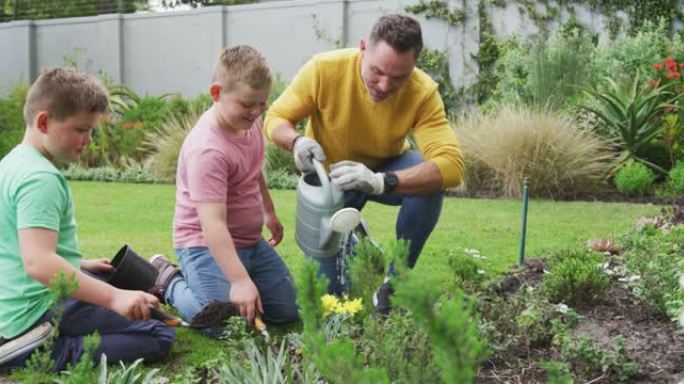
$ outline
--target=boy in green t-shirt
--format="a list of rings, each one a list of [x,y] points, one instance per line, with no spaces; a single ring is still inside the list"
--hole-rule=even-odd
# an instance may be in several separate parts
[[[0,286],[0,368],[22,367],[33,351],[51,331],[49,323],[53,315],[50,309],[52,303],[48,289],[54,277],[62,272],[77,279],[78,288],[64,304],[64,312],[52,353],[58,371],[78,361],[83,351],[83,336],[98,331],[102,338],[94,357],[98,362],[101,354],[106,354],[109,362],[134,360],[138,358],[157,359],[167,354],[175,338],[174,331],[159,321],[150,320],[150,307],[159,307],[158,298],[145,292],[117,289],[80,270],[96,274],[111,272],[113,268],[107,260],[82,260],[78,245],[71,192],[64,177],[55,165],[77,161],[91,139],[91,134],[108,106],[107,91],[96,78],[73,69],[56,68],[42,72],[29,91],[23,111],[27,126],[23,141],[0,161]]]

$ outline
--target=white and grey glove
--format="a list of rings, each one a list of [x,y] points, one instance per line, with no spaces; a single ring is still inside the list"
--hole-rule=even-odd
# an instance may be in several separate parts
[[[295,140],[292,149],[296,168],[303,173],[311,173],[315,171],[313,163],[313,159],[323,162],[326,158],[325,154],[319,143],[309,137],[303,136],[298,136]]]
[[[383,193],[384,189],[384,177],[382,173],[375,173],[361,163],[346,160],[333,164],[331,167],[330,175],[332,182],[343,190],[359,190],[365,193],[375,195]]]

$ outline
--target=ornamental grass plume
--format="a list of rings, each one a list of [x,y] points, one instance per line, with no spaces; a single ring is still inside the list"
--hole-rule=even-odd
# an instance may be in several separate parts
[[[559,116],[548,111],[539,111],[523,107],[504,106],[493,114],[476,114],[454,128],[462,144],[467,163],[466,188],[472,192],[493,192],[509,197],[520,197],[525,176],[530,178],[530,196],[556,198],[573,196],[594,191],[604,175],[615,155],[609,142],[582,128],[569,116]]]

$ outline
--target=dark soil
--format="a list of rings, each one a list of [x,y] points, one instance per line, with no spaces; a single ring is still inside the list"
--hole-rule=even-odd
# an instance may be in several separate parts
[[[676,323],[669,320],[655,317],[648,306],[635,297],[623,283],[614,278],[610,292],[601,303],[588,308],[576,310],[583,318],[573,330],[575,336],[585,335],[590,336],[597,345],[608,348],[613,344],[612,339],[620,334],[624,337],[626,356],[637,364],[637,373],[629,379],[628,383],[671,384],[684,384],[684,332],[678,331]],[[546,383],[546,372],[536,363],[542,360],[557,360],[557,356],[549,349],[531,349],[527,356],[505,356],[498,360],[489,360],[483,365],[478,378],[478,383]],[[525,267],[513,274],[503,278],[499,291],[504,294],[513,294],[522,286],[537,286],[543,278],[545,266],[541,259],[527,260]],[[612,381],[598,377],[591,380],[595,383],[608,383]]]

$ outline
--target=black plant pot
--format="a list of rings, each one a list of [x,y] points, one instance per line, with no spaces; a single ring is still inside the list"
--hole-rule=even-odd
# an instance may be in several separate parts
[[[111,263],[115,270],[109,277],[108,283],[120,289],[148,291],[155,283],[158,273],[157,269],[145,259],[140,256],[131,248],[125,244],[116,254]]]

